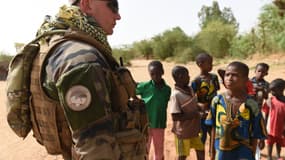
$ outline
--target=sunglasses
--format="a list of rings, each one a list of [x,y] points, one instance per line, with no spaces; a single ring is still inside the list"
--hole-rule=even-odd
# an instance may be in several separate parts
[[[106,1],[107,3],[108,8],[111,9],[112,12],[114,13],[118,13],[119,8],[118,7],[118,1],[116,0],[97,0],[100,1]]]

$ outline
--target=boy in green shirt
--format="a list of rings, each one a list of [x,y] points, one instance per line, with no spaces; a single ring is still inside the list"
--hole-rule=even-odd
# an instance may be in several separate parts
[[[148,64],[148,69],[151,79],[150,81],[138,83],[136,90],[136,94],[141,96],[145,103],[149,122],[150,123],[149,128],[149,136],[147,146],[148,153],[152,142],[153,140],[155,156],[155,160],[164,160],[164,133],[166,126],[167,112],[167,107],[168,103],[171,93],[171,89],[162,78],[164,72],[162,63],[159,61],[153,61]]]

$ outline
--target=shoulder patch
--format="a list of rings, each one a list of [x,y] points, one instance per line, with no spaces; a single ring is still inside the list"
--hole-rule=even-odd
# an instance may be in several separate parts
[[[66,97],[65,95],[65,100],[69,108],[73,110],[74,111],[81,111],[85,109],[90,105],[91,101],[91,94],[89,90],[84,86],[80,85],[78,85],[71,87],[67,92]]]

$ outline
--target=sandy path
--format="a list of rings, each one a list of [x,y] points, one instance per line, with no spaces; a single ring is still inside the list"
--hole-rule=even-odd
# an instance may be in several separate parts
[[[1,141],[0,148],[1,153],[0,156],[0,160],[62,160],[61,156],[54,156],[48,155],[43,147],[36,142],[31,133],[29,135],[25,140],[18,138],[12,131],[9,127],[6,120],[5,93],[5,82],[0,82],[0,102],[2,103],[2,107],[0,107],[0,143]],[[256,63],[261,61],[265,61],[269,64],[271,64],[269,75],[265,78],[269,81],[279,77],[285,78],[285,56],[279,54],[268,57],[254,57],[250,60],[244,60],[249,65],[251,69],[250,74],[252,78],[254,70],[253,69]],[[132,62],[132,66],[130,69],[136,81],[145,81],[150,80],[147,71],[147,64],[150,62],[146,60],[136,60]],[[176,155],[175,150],[173,139],[173,135],[170,130],[172,124],[170,116],[168,116],[167,127],[165,137],[165,160],[174,160]],[[164,78],[169,85],[173,88],[173,81],[171,75],[171,69],[176,64],[172,63],[168,63],[164,62],[163,65],[164,65],[165,73]],[[189,70],[192,78],[198,74],[199,70],[195,64],[192,62],[186,65],[185,65]],[[213,73],[220,67],[224,67],[228,61],[224,64],[221,63],[213,68]],[[190,160],[195,160],[195,153],[191,150],[191,157],[187,158]],[[282,156],[285,156],[284,152],[283,150]],[[206,145],[206,149],[209,147]],[[265,153],[265,150],[262,151]]]

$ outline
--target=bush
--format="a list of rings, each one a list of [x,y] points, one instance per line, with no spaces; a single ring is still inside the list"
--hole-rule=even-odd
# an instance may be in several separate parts
[[[217,21],[212,21],[196,35],[195,42],[198,47],[204,50],[209,53],[214,57],[221,58],[227,55],[228,55],[230,46],[232,40],[236,34],[236,30],[234,25],[230,24],[224,24],[223,22]]]
[[[231,56],[239,58],[245,58],[251,54],[255,53],[256,49],[255,44],[256,46],[254,39],[254,35],[252,34],[244,34],[246,35],[241,35],[237,37],[234,38],[231,44],[231,48],[229,49],[230,55]]]
[[[182,50],[183,51],[178,52],[177,51],[174,57],[174,61],[178,63],[182,63],[185,64],[189,62],[190,61],[191,61],[195,60],[195,56],[197,55],[194,55],[192,49],[190,48],[186,48]]]
[[[6,53],[2,52],[0,52],[0,62],[7,61],[9,61],[14,57]]]
[[[131,65],[130,61],[132,58],[133,60],[135,56],[136,58],[135,52],[131,49],[125,48],[121,48],[123,49],[113,49],[113,55],[116,59],[117,60],[119,61],[120,57],[122,58],[124,65],[128,65],[127,66]]]

